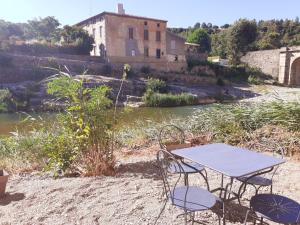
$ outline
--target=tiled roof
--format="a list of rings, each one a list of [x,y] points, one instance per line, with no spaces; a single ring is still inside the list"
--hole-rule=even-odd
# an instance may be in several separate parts
[[[89,21],[105,15],[108,15],[122,17],[132,18],[146,20],[151,20],[159,22],[168,23],[166,22],[168,21],[159,19],[144,17],[131,15],[125,14],[121,14],[109,12],[103,12],[101,13],[96,15],[80,22],[74,25],[81,26],[85,24]]]

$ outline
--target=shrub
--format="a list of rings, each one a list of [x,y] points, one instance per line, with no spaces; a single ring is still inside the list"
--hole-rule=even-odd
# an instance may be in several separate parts
[[[165,82],[161,80],[152,78],[148,79],[148,80],[146,84],[146,90],[149,91],[162,93],[166,92],[167,88],[167,86]]]
[[[11,102],[11,94],[9,90],[7,89],[0,89],[0,114],[1,112],[5,112],[9,111],[9,105]]]
[[[151,70],[149,66],[142,66],[140,70],[140,72],[145,74],[149,74]]]
[[[107,163],[113,166],[114,162],[112,144],[111,146],[112,121],[111,114],[107,112],[112,103],[106,96],[110,88],[103,86],[91,89],[83,87],[83,80],[74,79],[69,74],[60,73],[60,75],[51,80],[48,84],[48,93],[51,94],[64,101],[66,108],[66,113],[58,116],[61,123],[63,132],[57,137],[49,140],[46,151],[50,160],[49,167],[57,171],[60,170],[64,172],[72,166],[77,160],[81,161],[90,151],[94,151],[98,156],[100,161]],[[88,165],[81,165],[81,169],[80,173],[86,174],[90,173]],[[100,171],[104,174],[110,173],[112,171]]]
[[[154,107],[170,107],[179,106],[190,105],[194,105],[198,103],[198,97],[194,95],[187,93],[182,93],[177,95],[169,94],[153,93],[149,95],[144,97],[145,102],[147,106]]]
[[[102,68],[101,73],[103,73],[105,75],[111,75],[112,73],[112,66],[109,64],[105,64]]]
[[[61,128],[57,136],[50,136],[45,147],[46,153],[49,160],[48,168],[57,172],[66,172],[67,170],[88,176],[105,175],[110,175],[114,174],[114,167],[115,161],[114,157],[115,143],[116,107],[121,89],[130,69],[129,65],[125,65],[121,84],[116,101],[115,109],[114,113],[111,113],[112,101],[106,96],[110,90],[107,86],[103,86],[92,88],[85,88],[83,80],[76,79],[66,73],[61,72],[49,81],[48,86],[48,93],[54,96],[64,102],[66,108],[64,113],[58,115],[58,121],[60,122]]]
[[[41,169],[45,165],[44,162],[45,157],[44,150],[44,144],[48,137],[48,133],[41,131],[34,131],[29,134],[24,135],[18,132],[14,132],[13,136],[0,139],[0,156],[1,158],[0,167],[6,169],[10,171],[19,171],[35,169]]]
[[[263,83],[264,82],[255,76],[251,75],[248,77],[248,83],[251,84],[258,85]]]

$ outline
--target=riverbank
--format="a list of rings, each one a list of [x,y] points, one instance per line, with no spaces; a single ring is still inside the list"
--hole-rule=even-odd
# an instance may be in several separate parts
[[[295,100],[300,89],[281,88],[275,89],[271,86],[251,86],[249,91],[257,92],[260,96],[250,100],[254,102],[261,102],[255,107],[251,106],[219,105],[212,107],[197,109],[188,117],[184,114],[181,118],[173,118],[169,121],[163,120],[155,122],[147,119],[146,115],[140,115],[141,123],[136,123],[137,116],[129,113],[126,118],[133,118],[131,129],[124,127],[123,131],[117,134],[118,144],[122,145],[121,149],[115,153],[116,161],[116,175],[111,177],[100,176],[91,178],[75,177],[63,177],[55,179],[48,173],[41,172],[42,166],[36,164],[37,155],[43,148],[42,142],[46,139],[42,132],[16,136],[7,141],[4,145],[8,159],[6,166],[11,169],[11,176],[7,188],[7,195],[0,200],[0,225],[13,224],[90,224],[125,225],[136,224],[149,225],[153,223],[163,203],[161,197],[163,184],[158,176],[155,164],[155,155],[159,147],[157,143],[157,136],[160,128],[167,123],[172,123],[182,127],[193,144],[197,145],[215,142],[221,142],[265,152],[270,149],[271,143],[276,143],[285,149],[287,162],[281,166],[274,180],[274,193],[282,194],[300,202],[300,162],[295,160],[300,160],[299,117],[299,104],[291,104],[285,101],[274,104],[270,102],[278,98],[276,93],[280,92],[286,98],[282,100]],[[228,225],[242,225],[247,210],[237,204],[233,204],[228,207],[231,216],[227,216]],[[168,205],[158,224],[165,225],[178,225],[183,223],[182,219],[175,217],[182,211]],[[199,213],[199,219],[203,220],[210,224],[217,224],[217,217],[209,212]],[[220,184],[220,175],[209,170],[208,176],[212,189]],[[191,179],[191,184],[203,185],[203,181],[195,174]],[[159,116],[165,116],[169,113],[164,108],[160,115],[158,108],[153,108],[153,112]],[[267,141],[267,148],[262,148],[261,143]],[[250,198],[253,194],[250,190],[245,196]],[[294,113],[289,115],[291,107]],[[248,202],[244,200],[243,204],[247,206]],[[292,94],[295,98],[291,98]]]
[[[17,175],[11,177],[7,188],[8,193],[5,198],[0,200],[0,225],[13,224],[51,224],[55,225],[78,224],[132,225],[136,224],[145,225],[149,225],[153,223],[161,208],[163,203],[161,197],[163,184],[157,174],[157,170],[155,166],[155,153],[159,146],[154,146],[151,148],[144,149],[138,152],[132,152],[120,153],[118,156],[118,164],[117,175],[113,177],[77,178],[70,178],[54,179],[46,175],[30,174]],[[282,165],[274,179],[274,193],[282,194],[300,202],[300,163],[289,159]],[[231,216],[227,216],[227,225],[242,225],[247,210],[236,203],[230,205],[227,210],[229,211]],[[167,205],[166,209],[161,218],[158,224],[163,225],[179,225],[183,223],[183,218],[176,219],[176,216],[183,212],[174,207]],[[217,217],[210,212],[203,212],[198,215],[200,220],[207,222],[209,224],[217,224]],[[212,188],[218,186],[220,182],[220,176],[212,171],[208,171],[209,182]],[[203,186],[204,184],[198,175],[194,175],[189,178],[192,183]],[[245,197],[249,197],[254,193],[248,192]],[[249,203],[245,201],[243,203],[246,207]]]

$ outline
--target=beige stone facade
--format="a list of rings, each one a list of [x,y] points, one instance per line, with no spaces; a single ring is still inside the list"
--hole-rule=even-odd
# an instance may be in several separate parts
[[[95,41],[94,48],[91,53],[92,56],[100,56],[106,59],[107,62],[115,64],[128,63],[133,64],[138,67],[147,66],[162,70],[173,70],[177,71],[186,68],[186,63],[184,47],[185,39],[178,36],[167,31],[167,21],[157,19],[142,17],[128,15],[119,9],[122,12],[116,13],[104,12],[79,23],[76,25],[83,27],[89,34],[93,36]]]

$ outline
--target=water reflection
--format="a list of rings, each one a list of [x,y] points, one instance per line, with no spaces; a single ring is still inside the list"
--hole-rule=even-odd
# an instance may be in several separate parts
[[[129,109],[122,113],[120,120],[120,127],[125,126],[129,127],[134,125],[137,122],[141,123],[148,122],[152,121],[158,123],[168,121],[171,119],[179,119],[190,116],[197,110],[204,107],[202,106],[188,106],[184,107],[162,108],[139,108]],[[17,130],[22,131],[28,131],[32,129],[32,127],[27,127],[29,126],[22,122],[28,115],[21,113],[15,113],[13,114],[0,114],[0,135],[8,135],[12,132]],[[56,114],[54,113],[40,113],[38,114],[30,114],[36,118],[40,117],[48,123],[54,122]]]

